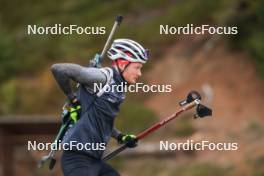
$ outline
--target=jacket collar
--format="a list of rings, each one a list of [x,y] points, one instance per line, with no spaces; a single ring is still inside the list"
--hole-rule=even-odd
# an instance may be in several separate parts
[[[123,83],[127,83],[127,82],[119,72],[118,70],[117,70],[113,67],[112,66],[113,72],[113,77],[116,83],[119,84]]]

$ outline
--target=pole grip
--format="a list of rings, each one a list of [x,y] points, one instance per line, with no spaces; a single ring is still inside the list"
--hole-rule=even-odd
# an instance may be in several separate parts
[[[195,101],[192,102],[184,106],[183,109],[185,111],[191,109],[197,105],[197,102]]]

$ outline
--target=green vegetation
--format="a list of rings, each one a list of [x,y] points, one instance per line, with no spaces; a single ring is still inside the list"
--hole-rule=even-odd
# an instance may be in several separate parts
[[[222,175],[229,176],[235,175],[237,174],[233,174],[234,169],[232,166],[228,167],[223,167],[218,165],[217,163],[201,162],[195,160],[183,161],[175,159],[173,159],[175,160],[162,158],[162,162],[161,162],[159,157],[144,157],[146,158],[130,159],[132,160],[126,159],[126,164],[122,163],[120,169],[122,171],[122,168],[127,168],[121,173],[124,173],[124,175],[142,175],[146,176],[151,175],[156,175],[163,176],[161,175],[172,176],[178,175],[181,176],[213,176],[211,175],[218,176],[224,176]],[[115,168],[119,166],[119,162],[112,162],[112,163]],[[120,160],[123,157],[119,157]]]
[[[237,0],[218,0],[214,1],[208,0],[165,1],[155,0],[140,0],[130,1],[126,0],[104,1],[87,1],[83,0],[77,1],[39,1],[27,0],[22,2],[17,0],[11,1],[4,0],[0,2],[0,15],[1,19],[0,24],[0,87],[8,87],[9,80],[16,80],[22,77],[31,79],[30,75],[35,75],[42,72],[48,68],[52,63],[61,62],[74,62],[86,65],[89,59],[93,57],[96,52],[100,51],[104,44],[106,36],[78,35],[27,35],[27,25],[31,24],[35,24],[43,26],[51,26],[57,23],[64,25],[75,24],[81,26],[107,26],[107,32],[108,34],[114,18],[117,14],[124,14],[125,20],[115,37],[126,37],[135,39],[139,41],[150,48],[152,56],[162,54],[165,48],[177,40],[177,36],[159,35],[159,24],[166,24],[175,26],[190,23],[196,24],[231,25],[239,27],[239,35],[226,37],[233,48],[242,49],[249,52],[256,63],[258,70],[260,76],[264,78],[264,55],[262,51],[264,46],[262,41],[264,36],[263,27],[264,16],[263,9],[264,6],[262,1]],[[4,110],[1,107],[0,113],[14,113],[10,107],[6,107],[9,111]],[[29,95],[38,98],[39,93]],[[46,106],[39,101],[38,106]],[[20,89],[11,89],[17,93]],[[14,106],[7,102],[5,106]],[[23,83],[16,83],[23,88]],[[14,11],[14,4],[18,8]],[[21,113],[28,113],[26,110]],[[58,99],[57,103],[61,103]]]
[[[264,131],[263,124],[262,126],[261,122],[258,121],[253,119],[254,120],[250,120],[244,131],[244,133],[251,136],[253,141],[254,140],[255,140],[263,137]]]
[[[138,102],[136,102],[126,101],[121,107],[121,111],[117,118],[116,123],[116,125],[121,131],[129,133],[136,133],[136,134],[144,129],[148,128],[149,126],[150,125],[156,121],[157,121],[157,118],[155,114],[150,110],[144,107],[142,103]]]
[[[19,64],[20,66],[19,60],[15,58],[15,52],[14,45],[10,38],[4,33],[0,31],[0,70],[0,80],[1,82],[8,79],[13,76],[15,75],[15,74],[19,69]],[[12,73],[8,71],[13,70],[13,73]]]
[[[209,176],[213,175],[216,176],[220,176],[224,175],[226,176],[230,175],[229,173],[229,169],[226,169],[218,166],[211,163],[195,163],[197,164],[184,165],[180,167],[178,167],[169,175],[171,176],[175,175],[175,173],[182,176]]]
[[[191,135],[196,131],[193,125],[192,124],[193,118],[189,116],[191,115],[187,115],[182,117],[178,119],[177,120],[177,121],[173,127],[172,129],[171,127],[172,132],[175,136],[182,137],[189,136]]]
[[[15,107],[17,102],[17,96],[16,92],[17,88],[16,82],[14,80],[10,80],[2,86],[0,88],[0,95],[3,102],[6,102],[1,106],[0,107],[0,112],[8,113],[13,112],[14,112]]]
[[[256,157],[252,156],[247,156],[250,157],[246,160],[246,164],[250,166],[251,166],[252,172],[252,176],[262,176],[264,174],[264,170],[263,166],[264,162],[264,155],[261,155]]]
[[[253,166],[253,176],[259,176],[264,175],[264,167],[263,169],[264,161],[264,155],[260,155],[262,156],[259,156],[254,160],[252,164]]]
[[[262,1],[237,1],[240,2],[237,7],[235,12],[238,12],[231,17],[230,16],[228,24],[238,26],[239,32],[239,34],[232,37],[231,40],[232,45],[238,49],[242,49],[249,52],[254,60],[256,64],[257,70],[261,78],[264,79],[264,56],[263,52],[264,46],[263,42],[264,34],[263,28],[264,26],[264,2]]]

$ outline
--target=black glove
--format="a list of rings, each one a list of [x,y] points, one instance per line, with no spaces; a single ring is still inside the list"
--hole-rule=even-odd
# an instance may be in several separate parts
[[[117,139],[119,144],[126,144],[127,147],[132,148],[136,147],[137,145],[138,140],[135,135],[124,134],[120,134],[118,137],[118,139]]]

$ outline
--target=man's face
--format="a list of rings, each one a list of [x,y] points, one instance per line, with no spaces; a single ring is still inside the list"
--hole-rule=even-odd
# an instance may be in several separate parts
[[[134,84],[136,83],[138,78],[142,75],[141,73],[141,69],[143,66],[143,64],[141,63],[130,63],[128,67],[127,67],[123,73],[123,76],[126,81],[130,84]],[[123,67],[122,70],[124,67],[123,65]]]

